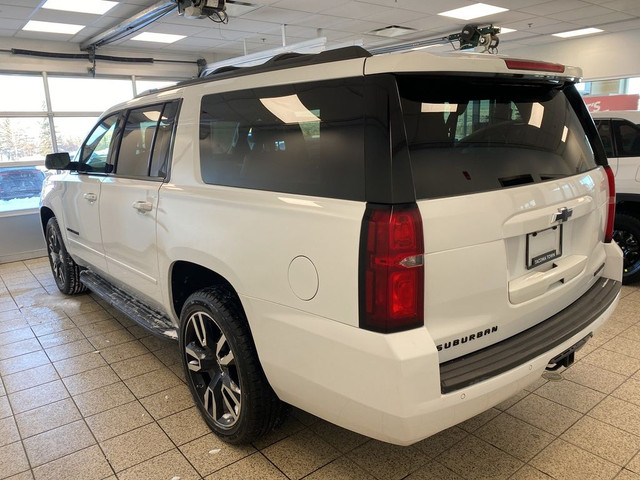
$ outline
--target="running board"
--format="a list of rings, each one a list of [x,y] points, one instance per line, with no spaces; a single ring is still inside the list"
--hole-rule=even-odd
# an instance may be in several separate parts
[[[168,338],[177,341],[178,337],[176,328],[166,316],[144,304],[137,299],[115,286],[89,270],[83,270],[80,275],[80,281],[92,291],[113,306],[129,317],[134,321],[154,334],[164,338]]]

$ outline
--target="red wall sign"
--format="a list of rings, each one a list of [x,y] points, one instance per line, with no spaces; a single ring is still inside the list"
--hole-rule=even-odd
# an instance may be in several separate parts
[[[622,94],[618,95],[594,96],[582,97],[588,108],[589,112],[608,111],[633,110],[637,110],[640,97],[640,94]]]

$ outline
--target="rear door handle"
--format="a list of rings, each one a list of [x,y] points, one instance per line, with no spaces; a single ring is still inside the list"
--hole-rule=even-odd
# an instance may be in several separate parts
[[[142,213],[150,212],[152,209],[152,204],[151,202],[141,201],[137,201],[132,204],[132,207]]]
[[[94,193],[85,193],[83,196],[84,199],[91,203],[95,202],[97,199],[97,195]]]

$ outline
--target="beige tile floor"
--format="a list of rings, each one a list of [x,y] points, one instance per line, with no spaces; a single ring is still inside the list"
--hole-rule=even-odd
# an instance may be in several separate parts
[[[578,361],[557,380],[540,379],[535,385],[481,415],[410,447],[392,446],[352,433],[296,409],[282,427],[252,445],[237,447],[221,443],[203,424],[185,385],[175,344],[155,338],[91,295],[65,297],[56,290],[46,258],[0,265],[0,479],[200,479],[408,479],[415,480],[438,479],[640,479],[640,287],[624,287],[621,303],[608,325],[579,352]]]

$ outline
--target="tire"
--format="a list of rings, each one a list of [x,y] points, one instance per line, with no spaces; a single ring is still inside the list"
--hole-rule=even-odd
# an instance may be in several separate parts
[[[640,220],[636,217],[626,213],[618,213],[615,218],[613,238],[622,250],[624,255],[623,270],[623,284],[629,284],[640,280]]]
[[[55,217],[52,217],[47,223],[45,231],[45,237],[48,257],[53,275],[58,289],[63,293],[69,295],[75,295],[86,291],[87,289],[80,281],[80,275],[81,269],[70,256],[64,244],[59,225]]]
[[[269,385],[259,362],[247,321],[235,298],[222,287],[211,287],[196,292],[187,298],[182,310],[179,342],[185,376],[195,402],[207,424],[225,442],[235,444],[251,442],[271,430],[281,416],[284,407]]]

